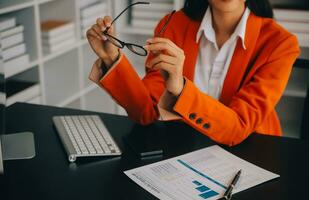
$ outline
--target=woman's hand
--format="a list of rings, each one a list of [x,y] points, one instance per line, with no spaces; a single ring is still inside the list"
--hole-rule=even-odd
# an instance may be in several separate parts
[[[96,24],[93,25],[87,32],[87,38],[90,45],[93,50],[102,60],[106,67],[109,67],[115,62],[119,55],[119,52],[118,47],[114,46],[112,43],[108,42],[107,38],[103,35],[103,31],[108,27],[110,27],[107,34],[114,35],[113,26],[111,26],[111,19],[109,16],[105,16],[104,19],[100,18],[97,19]]]
[[[166,82],[166,88],[169,92],[178,97],[183,89],[184,83],[183,72],[183,68],[185,57],[183,50],[176,45],[171,41],[169,39],[156,37],[148,40],[147,41],[148,44],[145,47],[147,50],[154,54],[154,58],[148,63],[146,67],[156,69],[160,69],[163,76]]]

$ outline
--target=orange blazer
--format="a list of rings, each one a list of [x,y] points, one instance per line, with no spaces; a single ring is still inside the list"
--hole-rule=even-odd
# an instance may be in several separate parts
[[[195,67],[198,53],[198,44],[195,40],[200,23],[192,20],[185,15],[183,11],[178,11],[174,15],[167,27],[163,37],[168,38],[185,51],[185,57],[183,75],[186,79],[183,91],[177,99],[173,97],[167,92],[162,95],[165,90],[165,82],[158,70],[147,69],[145,77],[141,80],[127,58],[122,53],[120,58],[108,72],[103,77],[100,69],[101,61],[97,60],[92,69],[89,78],[95,82],[109,93],[114,99],[119,104],[127,111],[129,117],[140,124],[150,124],[167,113],[173,112],[183,121],[216,142],[232,146],[241,142],[253,132],[264,134],[281,136],[280,123],[276,114],[275,107],[283,93],[288,81],[292,66],[300,51],[296,37],[281,27],[272,19],[258,17],[251,13],[247,22],[245,41],[246,51],[240,46],[242,41],[238,40],[224,83],[219,102],[201,91],[193,84]],[[161,29],[167,17],[165,16],[156,27],[155,33]]]

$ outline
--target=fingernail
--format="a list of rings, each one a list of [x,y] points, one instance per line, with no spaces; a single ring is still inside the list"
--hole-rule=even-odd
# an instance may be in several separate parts
[[[149,43],[152,41],[152,38],[150,38],[145,41]]]
[[[102,35],[103,42],[104,41],[108,40],[107,39],[106,37]]]
[[[147,50],[148,50],[149,45],[144,45],[146,46],[142,46]]]

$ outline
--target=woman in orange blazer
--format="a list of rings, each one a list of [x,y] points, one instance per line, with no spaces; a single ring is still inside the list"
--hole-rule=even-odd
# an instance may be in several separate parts
[[[167,120],[180,119],[200,132],[217,142],[228,145],[234,145],[240,143],[254,131],[263,134],[280,136],[282,134],[275,107],[284,91],[294,62],[300,52],[296,37],[277,24],[272,18],[272,10],[267,0],[187,0],[183,9],[173,15],[162,36],[150,38],[145,47],[150,53],[146,62],[146,76],[141,80],[124,54],[104,36],[103,31],[109,26],[108,33],[114,35],[111,19],[107,16],[103,19],[99,18],[96,23],[87,33],[87,37],[92,48],[99,58],[93,65],[89,78],[109,93],[127,112],[129,117],[140,124],[149,124],[159,119]],[[246,9],[250,10],[246,23],[243,41],[238,37],[235,46],[222,87],[220,96],[217,100],[199,89],[194,82],[194,77],[202,74],[194,74],[199,52],[199,42],[196,42],[196,36],[207,8],[211,9],[212,26],[215,32],[216,41],[220,49],[231,36],[243,16]],[[154,32],[155,37],[161,30],[169,16],[167,15],[159,23]]]

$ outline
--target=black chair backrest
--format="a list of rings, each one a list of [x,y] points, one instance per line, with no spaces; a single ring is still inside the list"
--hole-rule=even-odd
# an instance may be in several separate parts
[[[302,121],[301,130],[301,138],[304,139],[309,139],[309,88],[308,86],[307,94],[304,105]]]

